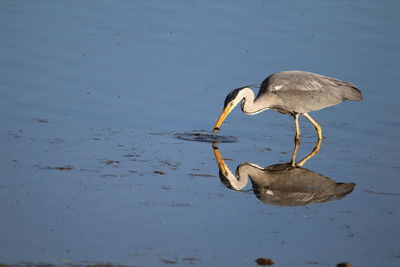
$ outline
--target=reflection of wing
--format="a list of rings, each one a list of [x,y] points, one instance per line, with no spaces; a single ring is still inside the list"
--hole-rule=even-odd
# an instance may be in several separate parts
[[[225,163],[217,147],[213,144],[213,150],[219,169],[219,175],[222,183],[231,189],[237,190],[241,190],[247,185],[249,177],[252,183],[254,194],[264,203],[280,206],[301,206],[313,203],[320,203],[342,198],[353,191],[355,183],[338,183],[329,178],[305,168],[299,167],[292,167],[290,163],[272,165],[264,168],[252,163],[244,163],[239,165],[236,170],[236,174],[233,174]]]
[[[250,171],[248,166],[240,175],[249,175],[253,185],[253,190],[257,197],[263,202],[269,204],[281,206],[301,206],[313,203],[320,203],[342,198],[353,191],[355,183],[338,183],[327,177],[304,168],[293,168],[286,164],[277,164],[265,168],[262,173],[258,171]]]
[[[353,183],[337,183],[336,186],[324,191],[325,190],[318,190],[306,192],[296,192],[273,190],[266,190],[262,188],[253,188],[254,192],[259,199],[264,203],[279,206],[302,206],[307,205],[313,203],[320,203],[342,198],[353,191],[355,184]]]

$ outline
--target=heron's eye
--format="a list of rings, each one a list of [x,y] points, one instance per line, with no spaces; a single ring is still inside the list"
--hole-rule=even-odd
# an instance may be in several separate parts
[[[229,105],[232,107],[233,106],[233,102],[232,101]]]

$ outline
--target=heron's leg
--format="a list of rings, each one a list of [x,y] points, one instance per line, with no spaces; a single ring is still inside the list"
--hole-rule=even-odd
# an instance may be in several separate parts
[[[300,136],[300,130],[298,118],[299,118],[299,114],[295,114],[294,116],[295,124],[296,133],[295,137],[295,141],[299,141],[301,137]]]
[[[316,130],[318,135],[318,139],[322,139],[322,129],[320,125],[307,113],[303,113],[303,114],[314,126]]]
[[[312,152],[307,156],[303,159],[296,163],[295,162],[295,166],[301,167],[302,166],[311,158],[317,154],[319,152],[322,140],[323,139],[318,139],[318,140]]]
[[[300,142],[300,129],[298,120],[299,116],[299,114],[295,114],[294,116],[295,122],[295,124],[296,134],[294,139],[295,143],[295,147],[292,156],[291,161],[290,163],[292,167],[295,167],[295,159],[299,148]]]

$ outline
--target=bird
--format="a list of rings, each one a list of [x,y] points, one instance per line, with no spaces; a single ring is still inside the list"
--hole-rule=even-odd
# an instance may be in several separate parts
[[[236,169],[236,174],[232,173],[225,162],[216,146],[213,146],[214,155],[218,164],[220,181],[226,186],[231,189],[239,191],[243,190],[248,183],[249,177],[252,184],[253,192],[259,200],[266,204],[278,206],[302,206],[314,203],[320,203],[342,198],[351,193],[356,185],[355,183],[343,183],[337,182],[323,175],[302,167],[293,167],[288,163],[280,163],[271,165],[267,167],[261,167],[253,163],[246,162],[239,165]]]
[[[226,177],[220,174],[220,178],[230,179],[227,185],[232,185],[241,181],[242,185],[250,177],[254,193],[259,200],[265,203],[280,206],[303,206],[312,203],[318,203],[327,202],[336,199],[340,199],[352,192],[356,184],[354,183],[343,183],[337,182],[325,176],[312,171],[303,167],[293,168],[288,163],[276,164],[264,168],[252,163],[243,163],[238,166],[236,172],[238,176],[234,176],[236,181],[232,182],[233,176]],[[232,187],[232,189],[241,189]]]
[[[258,93],[256,97],[251,89],[251,85],[245,86],[232,90],[226,97],[223,109],[214,127],[213,131],[214,135],[220,130],[220,127],[232,110],[240,103],[242,111],[249,115],[254,115],[266,110],[271,109],[280,113],[293,116],[296,130],[295,140],[300,140],[299,116],[302,115],[308,119],[314,126],[318,136],[318,140],[322,139],[322,128],[308,113],[314,111],[320,110],[327,107],[337,105],[345,100],[358,101],[363,99],[362,93],[354,84],[318,74],[304,71],[291,70],[278,72],[269,76],[262,82]]]

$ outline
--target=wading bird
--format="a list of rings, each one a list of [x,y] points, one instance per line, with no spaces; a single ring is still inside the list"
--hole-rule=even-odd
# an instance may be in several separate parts
[[[295,139],[300,141],[300,130],[298,121],[299,115],[305,116],[314,126],[318,135],[318,139],[322,139],[322,131],[320,125],[307,113],[338,104],[345,100],[350,100],[355,101],[364,99],[359,89],[351,83],[313,73],[301,71],[283,71],[268,76],[262,83],[257,96],[255,98],[253,91],[247,86],[235,89],[228,94],[225,101],[223,110],[212,132],[216,133],[223,122],[236,105],[240,103],[243,112],[249,115],[253,115],[268,109],[274,110],[283,114],[292,115],[295,121],[295,126],[296,132]]]
[[[311,170],[301,167],[293,168],[289,163],[275,164],[264,168],[252,163],[243,163],[238,166],[235,174],[231,172],[220,153],[217,146],[213,145],[213,152],[219,168],[219,175],[222,183],[231,189],[241,191],[248,183],[249,177],[252,184],[253,191],[257,198],[264,203],[280,206],[303,206],[312,203],[320,203],[342,198],[351,193],[355,187],[355,183],[339,183],[323,175],[316,173]]]

